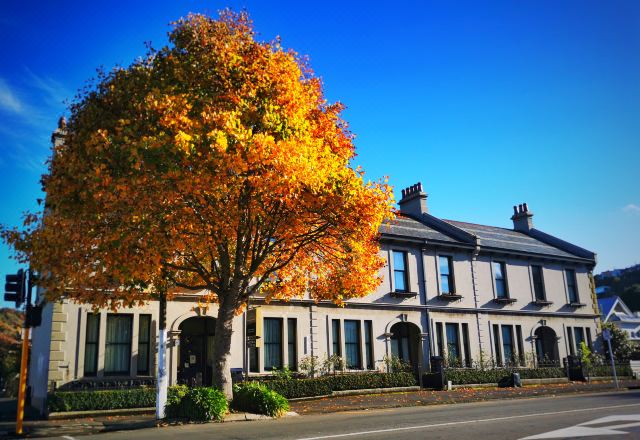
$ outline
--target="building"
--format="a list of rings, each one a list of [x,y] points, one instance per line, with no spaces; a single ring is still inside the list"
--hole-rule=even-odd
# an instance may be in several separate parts
[[[632,312],[619,296],[606,297],[598,298],[598,302],[601,312],[601,318],[602,322],[612,322],[616,326],[627,333],[630,342],[636,345],[640,345],[640,312]]]
[[[334,353],[343,357],[349,371],[377,370],[393,355],[411,364],[416,371],[428,367],[432,355],[442,356],[453,366],[471,366],[481,362],[503,365],[513,363],[524,365],[557,364],[567,355],[576,353],[582,340],[592,345],[598,331],[599,315],[593,289],[592,271],[596,263],[595,254],[533,228],[533,214],[525,204],[514,208],[512,229],[439,219],[428,212],[427,195],[419,183],[402,191],[399,218],[381,229],[381,253],[387,261],[382,285],[368,296],[350,301],[343,309],[326,302],[315,303],[308,296],[286,303],[265,303],[258,297],[251,300],[251,309],[235,319],[232,340],[232,367],[259,375],[286,366],[295,371],[303,358],[316,355],[320,360]],[[158,333],[158,303],[112,313],[105,309],[93,314],[90,307],[65,301],[45,304],[42,325],[34,330],[30,380],[33,404],[43,409],[47,390],[152,383],[156,367],[155,351]],[[217,308],[202,309],[197,306],[198,292],[178,296],[167,306],[168,350],[167,360],[169,383],[210,384],[211,377],[213,333]]]

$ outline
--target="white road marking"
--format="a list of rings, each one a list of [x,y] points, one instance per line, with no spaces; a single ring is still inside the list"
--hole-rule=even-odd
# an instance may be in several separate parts
[[[628,434],[628,432],[619,429],[636,427],[640,426],[640,414],[633,415],[615,415],[600,418],[573,426],[523,438],[519,440],[531,440],[552,439],[576,437],[594,436],[599,435],[619,435]],[[588,425],[601,425],[609,422],[609,425],[594,427]],[[630,423],[617,424],[614,422],[623,422],[625,421]]]
[[[76,440],[75,438],[71,436],[65,436],[67,435],[61,437],[67,440]]]
[[[431,428],[459,425],[484,422],[490,422],[506,420],[562,414],[611,409],[640,406],[640,403],[631,404],[617,405],[570,410],[546,412],[540,413],[490,418],[432,424],[374,430],[321,436],[301,438],[297,440],[316,440],[349,437],[381,433],[393,432]]]

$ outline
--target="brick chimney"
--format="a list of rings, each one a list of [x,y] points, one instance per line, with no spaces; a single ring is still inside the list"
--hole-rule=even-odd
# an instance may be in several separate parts
[[[399,201],[400,211],[407,214],[417,216],[428,213],[427,200],[428,195],[422,189],[422,185],[419,181],[418,183],[402,190],[402,199]]]
[[[514,213],[511,219],[514,225],[514,230],[524,232],[528,232],[534,228],[532,219],[534,214],[528,210],[527,202],[514,207],[513,205]]]

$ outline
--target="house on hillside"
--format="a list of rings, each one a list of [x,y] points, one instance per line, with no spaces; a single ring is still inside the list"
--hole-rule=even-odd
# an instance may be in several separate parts
[[[625,331],[630,341],[635,344],[640,345],[640,312],[632,312],[619,296],[612,296],[610,297],[598,298],[598,304],[600,308],[602,322],[611,322],[619,328]]]

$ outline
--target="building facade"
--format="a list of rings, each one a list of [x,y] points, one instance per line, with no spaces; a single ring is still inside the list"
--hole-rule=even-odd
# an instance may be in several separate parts
[[[442,356],[452,366],[466,367],[483,364],[531,366],[560,363],[565,356],[576,353],[582,341],[592,346],[599,331],[599,317],[592,278],[596,254],[533,228],[533,215],[525,204],[514,208],[512,229],[439,219],[428,212],[426,193],[419,184],[403,190],[398,219],[381,227],[381,254],[387,262],[383,270],[383,282],[375,292],[339,307],[323,302],[316,303],[306,295],[288,303],[274,302],[267,304],[259,297],[252,298],[249,310],[235,318],[231,352],[233,371],[268,375],[275,367],[296,370],[305,358],[316,357],[320,360],[335,354],[344,358],[347,371],[380,370],[392,355],[412,365],[415,371],[428,368],[432,355]],[[44,409],[47,390],[153,382],[157,367],[158,303],[152,302],[143,307],[94,313],[89,306],[64,301],[45,305],[42,325],[34,330],[30,381],[33,405]],[[168,351],[168,374],[170,384],[185,383],[204,386],[211,383],[213,338],[217,309],[213,304],[207,309],[198,307],[199,292],[179,294],[167,305]]]

